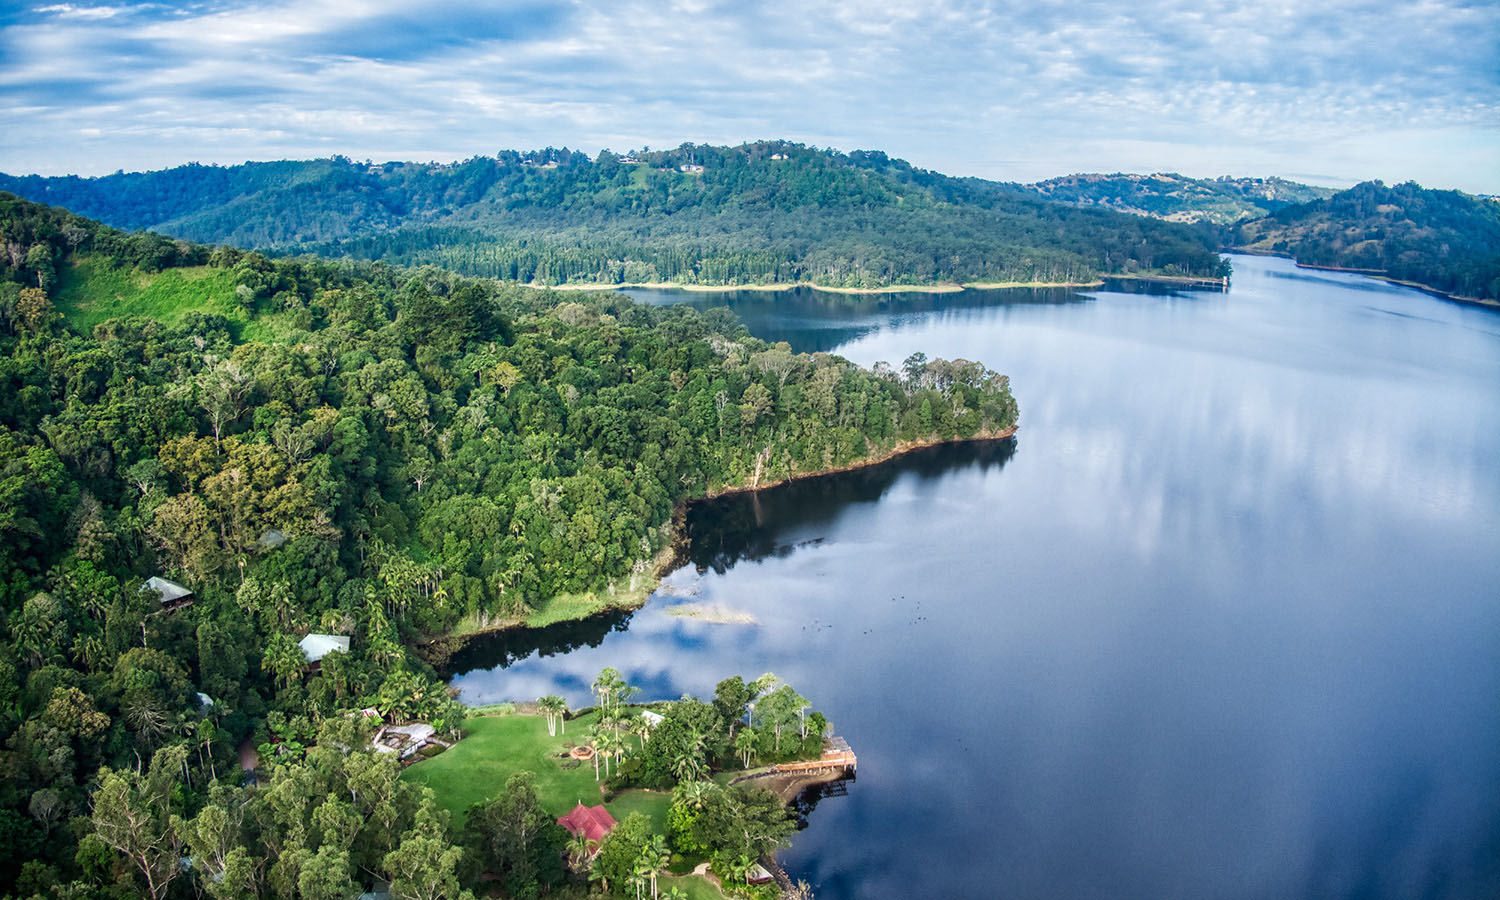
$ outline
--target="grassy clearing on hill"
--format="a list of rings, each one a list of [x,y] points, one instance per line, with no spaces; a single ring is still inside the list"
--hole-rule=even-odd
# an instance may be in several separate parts
[[[205,266],[169,269],[156,273],[146,273],[127,268],[117,268],[102,260],[86,257],[62,269],[55,304],[70,323],[85,332],[106,319],[134,314],[174,325],[190,312],[221,315],[234,322],[247,323],[250,314],[235,300],[233,275],[230,270]]]

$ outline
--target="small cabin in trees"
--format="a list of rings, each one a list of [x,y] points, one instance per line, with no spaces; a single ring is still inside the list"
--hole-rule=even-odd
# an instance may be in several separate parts
[[[321,660],[331,653],[348,653],[350,648],[350,638],[346,636],[310,633],[299,641],[299,645],[307,661],[307,668],[311,671],[318,671],[321,667]]]
[[[156,595],[163,611],[171,611],[186,606],[190,606],[194,601],[193,592],[184,586],[160,577],[154,576],[147,579],[140,589],[140,593],[150,593]]]

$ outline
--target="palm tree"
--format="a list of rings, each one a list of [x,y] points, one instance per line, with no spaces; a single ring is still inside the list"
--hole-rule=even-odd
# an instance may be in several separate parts
[[[605,768],[606,776],[610,775],[610,762],[623,759],[625,746],[625,742],[618,733],[607,729],[600,732],[596,742],[596,752],[605,756]],[[614,767],[618,772],[618,761]]]
[[[598,843],[589,838],[585,832],[580,831],[571,835],[567,845],[567,857],[571,868],[577,873],[585,871]]]
[[[694,730],[687,737],[680,751],[671,762],[672,772],[679,782],[697,781],[706,774],[704,760],[706,740],[703,734]]]
[[[558,724],[566,713],[566,704],[562,697],[554,694],[539,698],[536,704],[546,717],[549,736],[556,736]]]
[[[683,804],[691,810],[701,812],[708,797],[719,788],[714,782],[694,780],[679,783],[674,789],[674,795],[680,797]]]
[[[639,714],[629,719],[629,730],[639,738],[643,749],[648,742],[652,727],[649,721],[642,715]]]
[[[288,636],[282,633],[276,633],[269,639],[263,656],[262,667],[271,673],[282,688],[286,688],[298,678],[308,661],[301,647]]]
[[[741,853],[738,857],[724,861],[726,880],[748,883],[749,879],[749,873],[756,863],[749,855]]]
[[[752,729],[746,727],[737,734],[733,745],[736,753],[740,755],[744,768],[750,768],[750,760],[756,749],[756,737]]]
[[[601,754],[601,742],[604,734],[608,734],[606,730],[602,729],[596,724],[589,729],[587,734],[588,742],[593,751],[592,756],[595,770],[596,782],[599,780],[600,775],[599,770],[599,766]]]
[[[619,686],[623,684],[618,671],[612,667],[605,667],[599,674],[591,685],[591,692],[598,696],[601,714],[610,708],[612,696]]]
[[[659,874],[665,870],[670,860],[670,853],[661,834],[653,834],[651,843],[642,849],[641,858],[641,863],[645,866],[650,880],[653,900],[658,897],[657,888],[657,879]]]

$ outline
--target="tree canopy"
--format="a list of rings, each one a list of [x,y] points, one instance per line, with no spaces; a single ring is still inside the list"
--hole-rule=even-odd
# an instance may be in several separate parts
[[[1412,182],[1390,186],[1371,180],[1326,199],[1289,207],[1240,227],[1236,242],[1248,248],[1286,254],[1305,264],[1364,270],[1468,298],[1500,299],[1500,202],[1453,191],[1427,190]]]
[[[1102,274],[1147,271],[1216,277],[1227,273],[1209,237],[1179,224],[1055,203],[1022,186],[941,175],[870,150],[845,154],[776,140],[728,147],[685,144],[673,150],[590,157],[565,148],[482,156],[449,165],[398,162],[369,164],[343,158],[221,167],[197,165],[89,179],[0,176],[0,189],[62,205],[124,228],[146,228],[177,237],[280,252],[306,251],[407,264],[434,264],[469,274],[548,284],[659,282],[722,284],[803,281],[846,287],[963,281],[1081,282]]]
[[[1006,378],[975,362],[931,360],[911,375],[863,370],[836,356],[796,354],[750,337],[728,312],[638,306],[615,294],[575,298],[425,269],[260,255],[116,231],[64,211],[0,195],[0,394],[0,832],[0,895],[163,896],[189,882],[216,897],[351,897],[383,878],[395,896],[435,900],[459,896],[480,863],[519,883],[545,885],[558,874],[546,857],[558,836],[539,818],[523,783],[482,814],[466,852],[431,801],[398,781],[389,757],[368,751],[371,709],[388,722],[424,721],[451,737],[465,714],[412,645],[465,621],[520,621],[567,592],[608,592],[645,577],[668,540],[673,506],[714,489],[860,463],[906,442],[1002,433],[1018,416]],[[187,284],[228,282],[237,317],[153,305],[177,301],[148,287],[173,272]],[[107,318],[82,331],[92,277],[115,273],[110,290],[140,288],[139,315]],[[193,602],[170,612],[143,582],[155,574],[187,586]],[[312,633],[349,639],[312,665],[298,641]],[[238,753],[259,753],[264,783],[241,788]],[[692,709],[713,728],[715,706]],[[630,693],[611,686],[611,706]]]

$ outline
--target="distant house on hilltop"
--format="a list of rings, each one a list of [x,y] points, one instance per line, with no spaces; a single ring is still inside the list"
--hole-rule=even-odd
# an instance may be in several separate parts
[[[191,605],[194,601],[192,591],[184,586],[160,577],[154,576],[147,579],[140,589],[140,593],[150,593],[155,594],[160,603],[163,610],[168,611]]]
[[[788,158],[786,154],[780,153],[775,153],[770,156],[769,159],[775,161],[785,160]]]
[[[316,672],[321,666],[321,660],[331,653],[348,653],[350,648],[350,638],[346,636],[310,633],[299,641],[299,646],[307,661],[309,669]]]
[[[684,164],[679,167],[679,170],[685,173],[702,173],[704,169],[703,165],[693,164]]]

